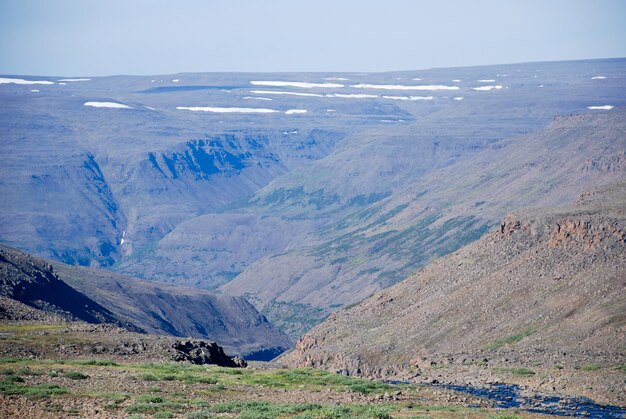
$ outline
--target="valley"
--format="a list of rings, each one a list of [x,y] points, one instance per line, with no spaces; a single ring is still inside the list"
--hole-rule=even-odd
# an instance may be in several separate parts
[[[415,417],[526,418],[559,415],[623,418],[626,314],[626,58],[594,60],[547,62],[373,73],[184,73],[165,75],[88,77],[4,75],[0,78],[0,237],[0,416],[49,417],[322,417]]]
[[[312,73],[286,74],[190,73],[166,76],[121,76],[77,79],[5,77],[0,89],[4,107],[0,113],[3,154],[10,156],[2,165],[0,188],[3,196],[0,239],[4,244],[69,264],[101,267],[134,277],[245,296],[293,339],[337,309],[356,302],[407,277],[433,259],[460,248],[492,229],[509,210],[570,202],[581,191],[622,178],[625,148],[623,139],[624,61],[617,59],[422,70],[410,72],[335,74]],[[587,109],[608,104],[616,109]]]

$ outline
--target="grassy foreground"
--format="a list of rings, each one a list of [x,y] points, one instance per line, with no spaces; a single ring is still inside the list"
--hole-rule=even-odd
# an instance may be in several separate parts
[[[23,358],[0,358],[0,417],[7,417],[103,417],[202,418],[225,417],[252,418],[431,418],[447,417],[496,418],[529,417],[533,415],[486,408],[465,407],[470,401],[450,392],[416,385],[393,385],[311,369],[248,368],[236,369],[175,363],[121,363],[104,360],[46,360]]]

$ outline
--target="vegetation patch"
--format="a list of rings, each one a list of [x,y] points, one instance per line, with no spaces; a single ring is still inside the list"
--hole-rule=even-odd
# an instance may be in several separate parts
[[[0,394],[7,395],[21,395],[37,397],[48,397],[56,395],[67,394],[68,389],[51,384],[40,384],[31,386],[10,380],[4,380],[0,382]]]
[[[367,418],[376,418],[383,419],[390,418],[390,412],[394,409],[389,405],[379,405],[375,406],[358,404],[341,406],[331,405],[323,405],[315,403],[300,403],[286,404],[263,401],[234,401],[215,404],[206,409],[188,414],[187,419],[212,418],[217,414],[237,414],[239,418],[258,418],[256,419],[283,417],[308,418],[348,418],[352,417]]]
[[[89,378],[89,376],[78,371],[68,371],[63,373],[63,377],[74,380],[84,380]]]
[[[587,371],[594,371],[598,370],[602,368],[602,366],[595,364],[585,364],[587,365],[576,366],[575,368],[576,370]]]
[[[520,341],[524,338],[532,335],[538,331],[534,328],[530,328],[520,333],[515,334],[505,338],[497,340],[490,344],[485,347],[485,349],[497,349],[505,345],[509,345],[514,344]]]

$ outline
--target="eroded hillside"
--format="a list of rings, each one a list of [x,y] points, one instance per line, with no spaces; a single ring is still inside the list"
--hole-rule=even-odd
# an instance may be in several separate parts
[[[294,351],[282,358],[291,365],[318,367],[346,371],[351,374],[379,377],[399,376],[419,380],[425,379],[462,383],[468,380],[478,383],[520,380],[544,391],[563,391],[581,395],[590,395],[624,403],[622,389],[626,338],[626,184],[622,183],[595,192],[583,194],[574,206],[524,211],[508,215],[497,229],[479,240],[446,257],[437,260],[406,280],[367,299],[353,307],[335,313],[299,340]],[[521,370],[523,378],[510,377]]]

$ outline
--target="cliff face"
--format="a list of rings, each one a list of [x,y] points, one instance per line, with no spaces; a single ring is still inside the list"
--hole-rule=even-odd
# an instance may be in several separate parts
[[[367,299],[355,306],[338,312],[299,340],[294,351],[282,358],[289,365],[327,368],[375,377],[416,373],[415,378],[433,366],[452,366],[478,362],[504,366],[542,366],[552,368],[556,365],[571,367],[587,364],[613,366],[625,363],[626,340],[626,183],[584,196],[574,207],[526,211],[508,215],[496,231],[446,257],[439,259],[408,279]]]

